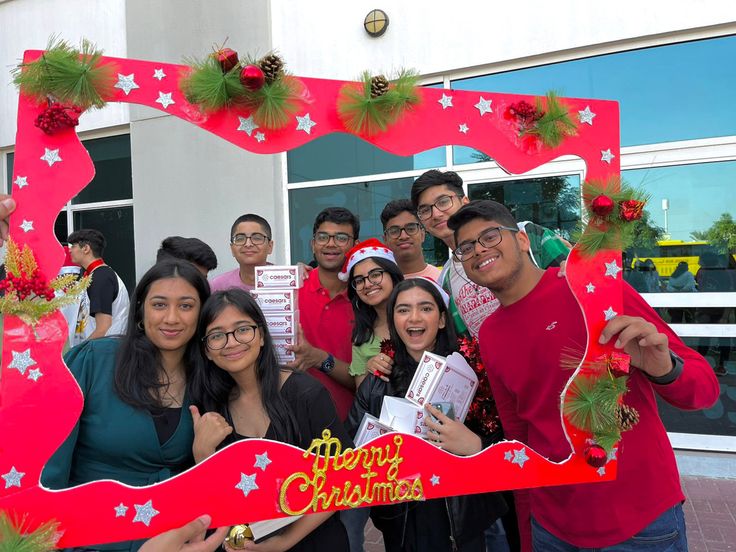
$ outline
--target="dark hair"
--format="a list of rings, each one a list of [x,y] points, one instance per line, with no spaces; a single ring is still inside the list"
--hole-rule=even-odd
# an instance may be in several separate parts
[[[390,394],[394,396],[404,396],[416,370],[417,363],[409,354],[399,336],[394,323],[394,310],[398,296],[402,292],[417,287],[429,293],[438,307],[440,314],[445,316],[445,327],[438,330],[434,351],[429,351],[442,356],[446,356],[457,350],[457,337],[451,316],[439,291],[429,280],[421,278],[408,278],[395,286],[387,304],[389,333],[395,350],[393,371],[389,377]]]
[[[352,334],[352,341],[353,345],[359,346],[371,340],[374,335],[374,327],[377,317],[376,309],[372,306],[368,305],[361,300],[357,292],[352,285],[348,285],[348,297],[353,305],[354,323]],[[394,287],[400,282],[405,279],[397,264],[387,259],[379,257],[366,257],[371,259],[391,277]],[[355,266],[350,269],[349,278],[350,284],[353,279],[353,274]]]
[[[89,245],[92,253],[97,258],[102,257],[106,246],[106,240],[104,236],[100,231],[93,229],[80,229],[70,234],[67,239],[67,243],[70,244]]]
[[[677,266],[671,275],[672,279],[673,278],[677,277],[686,272],[689,270],[687,262],[683,261],[680,261]]]
[[[357,240],[360,232],[360,222],[358,216],[347,209],[340,207],[328,207],[321,211],[316,218],[313,227],[313,236],[318,230],[319,226],[325,222],[330,222],[336,224],[351,224],[353,231],[353,238]]]
[[[416,209],[410,199],[398,199],[387,203],[380,216],[384,231],[389,220],[404,212],[408,212],[415,217],[418,223],[419,221],[416,213]]]
[[[179,236],[170,236],[163,240],[157,254],[157,263],[167,259],[180,259],[188,261],[204,268],[208,271],[213,270],[218,266],[217,258],[211,247],[201,240],[197,238],[187,238]]]
[[[457,233],[460,228],[473,220],[478,219],[497,222],[501,225],[513,228],[517,228],[517,221],[507,208],[503,205],[497,202],[490,200],[474,200],[463,206],[447,220],[447,224],[450,229],[454,231],[454,237],[457,241]]]
[[[432,169],[419,176],[414,182],[411,189],[411,201],[415,209],[419,206],[419,196],[426,190],[435,186],[442,185],[446,186],[459,197],[464,197],[463,182],[462,178],[455,171],[441,171],[436,169]]]
[[[242,313],[250,317],[258,326],[263,339],[263,344],[256,361],[256,378],[260,393],[262,406],[268,416],[277,440],[298,445],[300,433],[292,410],[281,394],[280,372],[287,369],[279,365],[272,338],[268,330],[265,317],[255,300],[247,291],[236,288],[226,290],[215,292],[205,304],[201,312],[198,328],[198,336],[201,341],[205,336],[207,327],[228,306],[232,306]],[[237,384],[228,372],[218,367],[208,359],[200,370],[193,375],[192,396],[194,404],[204,411],[215,411],[229,419],[228,406],[230,400],[237,391]],[[204,359],[204,348],[202,354]]]
[[[143,275],[132,294],[126,332],[122,337],[117,357],[114,378],[115,389],[121,400],[134,407],[156,412],[163,408],[156,391],[168,384],[160,381],[162,367],[160,350],[148,339],[143,328],[144,302],[152,285],[159,280],[173,278],[181,278],[196,289],[201,305],[205,303],[210,294],[209,284],[199,270],[187,261],[171,259],[156,264]],[[191,375],[199,369],[202,363],[200,344],[195,335],[188,343],[183,358],[188,389]]]
[[[230,236],[228,236],[228,240],[231,240],[235,232],[237,227],[240,223],[247,222],[254,222],[260,225],[265,232],[269,240],[273,239],[272,238],[272,230],[270,225],[267,220],[259,215],[250,213],[239,216],[234,222],[231,227]]]

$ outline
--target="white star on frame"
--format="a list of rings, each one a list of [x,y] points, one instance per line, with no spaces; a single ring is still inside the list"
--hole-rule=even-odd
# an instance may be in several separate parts
[[[33,225],[33,221],[31,221],[24,219],[22,223],[18,226],[26,233],[32,230],[34,230]]]
[[[59,149],[51,150],[47,148],[43,148],[45,149],[44,155],[39,158],[48,163],[49,167],[53,166],[56,162],[60,162],[64,160],[59,156]]]
[[[127,97],[131,90],[141,88],[134,81],[134,74],[126,75],[118,74],[118,81],[114,86],[114,88],[122,89]]]
[[[259,488],[255,481],[257,474],[247,475],[241,472],[241,480],[235,487],[243,492],[244,496],[247,497],[250,492]]]
[[[598,475],[602,477],[606,474],[606,470],[605,467],[601,467],[597,469],[597,471]]]
[[[581,124],[586,124],[593,125],[593,118],[597,115],[591,111],[589,106],[586,106],[584,110],[578,111],[579,115],[579,120]]]
[[[605,321],[609,321],[613,319],[617,316],[617,312],[613,310],[612,306],[610,306],[605,310],[603,312]]]
[[[256,461],[254,467],[260,468],[263,471],[265,471],[267,467],[272,461],[268,457],[267,451],[259,455],[256,455]]]
[[[9,472],[1,476],[5,481],[5,489],[12,487],[21,487],[21,480],[26,473],[17,471],[13,465]]]
[[[265,134],[259,131],[260,132],[256,132],[254,137],[258,143],[264,142],[266,139]]]
[[[128,507],[126,506],[121,502],[119,505],[114,507],[115,513],[115,517],[124,517],[127,513]]]
[[[610,164],[612,160],[616,157],[611,151],[610,148],[606,150],[601,150],[601,161]]]
[[[172,98],[172,93],[164,93],[159,91],[159,96],[157,100],[155,100],[156,103],[160,103],[164,109],[167,109],[169,105],[175,104],[175,102]]]
[[[459,132],[464,133],[462,134],[467,134],[469,130],[469,126],[468,128],[467,124],[464,123],[459,125]]]
[[[440,477],[437,475],[435,474],[434,473],[430,479],[432,486],[435,486],[439,484],[440,482]]]
[[[595,286],[591,283],[593,282],[589,282],[586,286],[586,289],[587,293],[591,294],[595,292]]]
[[[481,117],[486,113],[491,113],[493,112],[491,107],[492,99],[486,100],[481,96],[478,103],[473,106],[478,109]]]
[[[237,131],[241,131],[245,132],[249,136],[251,136],[253,131],[259,127],[255,122],[253,116],[250,116],[246,118],[238,116],[239,124]]]
[[[307,113],[304,117],[296,116],[298,123],[296,129],[297,131],[302,130],[307,134],[311,134],[311,128],[317,124],[316,122],[312,121],[309,113]]]
[[[523,470],[524,465],[529,459],[528,454],[527,456],[525,447],[521,448],[523,449],[518,450],[514,450],[514,457],[511,463],[519,465]]]
[[[22,176],[17,176],[14,182],[18,187],[20,189],[28,185],[27,178],[28,177]]]
[[[605,267],[605,271],[604,276],[610,276],[615,279],[617,278],[619,271],[620,273],[623,269],[618,266],[615,258],[612,262],[608,263],[604,263]]]
[[[441,99],[437,101],[442,105],[443,110],[444,110],[449,107],[454,107],[452,103],[452,96],[448,96],[443,93]]]
[[[35,365],[38,363],[31,357],[30,348],[22,352],[12,351],[12,359],[8,366],[9,369],[16,369],[22,374],[20,375],[25,375],[26,370],[31,366]]]
[[[158,68],[154,70],[154,73],[153,78],[154,78],[160,81],[167,76],[162,68]]]
[[[35,368],[37,369],[33,369],[29,370],[27,379],[37,382],[39,378],[43,376],[43,373],[39,370],[41,369]]]
[[[140,522],[149,527],[151,519],[160,513],[152,505],[152,500],[149,500],[143,505],[134,504],[134,508],[136,509],[136,513],[133,522]]]

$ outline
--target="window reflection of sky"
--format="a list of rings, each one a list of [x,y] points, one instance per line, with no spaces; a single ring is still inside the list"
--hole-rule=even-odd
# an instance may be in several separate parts
[[[651,196],[647,208],[656,224],[664,229],[664,212],[662,208],[662,199],[669,199],[668,228],[672,240],[691,241],[691,232],[706,230],[724,213],[736,214],[736,192],[733,187],[736,180],[736,162],[720,162],[716,163],[699,164],[623,171],[622,178],[634,187],[642,189]]]

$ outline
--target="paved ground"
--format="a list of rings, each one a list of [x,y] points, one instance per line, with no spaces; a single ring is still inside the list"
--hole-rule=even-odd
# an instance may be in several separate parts
[[[683,477],[682,482],[688,500],[685,504],[685,509],[690,552],[713,552],[736,551],[736,479],[716,479],[689,477]],[[366,530],[365,552],[384,552],[381,535],[370,523]]]

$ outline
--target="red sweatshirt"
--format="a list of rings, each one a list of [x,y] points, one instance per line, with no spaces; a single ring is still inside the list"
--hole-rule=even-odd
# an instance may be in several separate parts
[[[520,492],[518,510],[522,532],[528,531],[529,506],[534,517],[544,528],[564,541],[579,547],[607,547],[626,540],[647,526],[666,510],[684,500],[673,450],[658,414],[655,393],[674,406],[687,410],[709,408],[718,398],[719,386],[713,370],[703,357],[685,345],[633,288],[624,283],[624,315],[644,317],[669,337],[669,348],[685,360],[681,377],[669,385],[654,385],[638,370],[633,367],[624,401],[639,412],[640,420],[633,429],[624,433],[618,449],[618,473],[616,481],[540,488]],[[564,278],[557,277],[558,269],[549,269],[531,292],[517,303],[499,309],[483,323],[479,336],[482,355],[507,439],[518,439],[553,461],[563,461],[571,452],[560,422],[560,395],[571,374],[570,370],[561,366],[561,355],[569,356],[571,350],[583,353],[586,341],[586,331],[582,314]],[[521,540],[528,540],[528,532]]]

